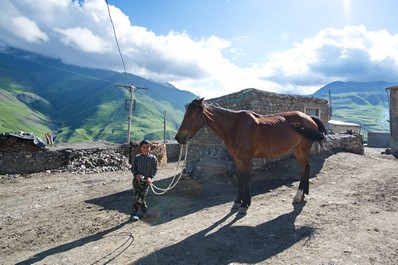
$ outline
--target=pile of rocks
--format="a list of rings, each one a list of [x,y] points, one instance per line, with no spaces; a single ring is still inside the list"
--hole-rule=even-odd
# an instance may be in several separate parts
[[[70,155],[69,162],[65,165],[56,169],[48,170],[46,172],[69,172],[79,174],[87,174],[107,172],[120,171],[120,170],[125,171],[129,170],[131,166],[129,163],[129,158],[116,150],[118,149],[106,149],[98,148],[96,149],[91,149],[73,150]]]
[[[363,155],[364,153],[364,148],[362,135],[356,133],[349,132],[345,133],[331,134],[327,136],[327,141],[325,141],[323,145],[326,150],[329,150],[337,153],[338,152],[348,152]]]

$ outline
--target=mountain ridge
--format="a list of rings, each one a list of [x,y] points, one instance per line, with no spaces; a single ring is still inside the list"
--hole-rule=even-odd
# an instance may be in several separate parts
[[[119,73],[107,70],[84,68],[76,66],[65,65],[58,60],[44,57],[12,48],[0,52],[0,109],[4,115],[0,119],[0,130],[25,131],[31,132],[41,136],[48,132],[53,132],[59,141],[83,141],[106,140],[112,142],[123,142],[127,137],[127,121],[128,111],[124,110],[125,106],[125,100],[129,98],[129,90],[115,85],[126,84],[126,76],[130,84],[139,87],[147,87],[149,90],[139,90],[133,93],[136,108],[133,112],[132,129],[132,139],[137,140],[145,138],[152,140],[162,140],[164,134],[163,127],[164,114],[166,111],[166,139],[172,139],[185,111],[184,104],[197,96],[185,90],[180,90],[169,84],[158,83],[130,74]]]
[[[352,122],[361,125],[363,131],[362,133],[366,136],[367,132],[372,131],[389,131],[389,97],[386,88],[398,85],[395,83],[382,81],[364,82],[346,81],[348,82],[339,81],[335,81],[324,86],[311,95],[328,100],[332,108],[332,115],[331,119],[347,122]],[[329,96],[329,90],[331,95],[331,102]]]

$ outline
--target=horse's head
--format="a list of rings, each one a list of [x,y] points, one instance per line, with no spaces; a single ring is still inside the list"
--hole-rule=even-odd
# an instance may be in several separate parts
[[[186,144],[206,122],[203,114],[204,108],[203,101],[204,97],[200,99],[196,99],[186,106],[186,111],[181,125],[175,137],[178,143],[182,144]]]

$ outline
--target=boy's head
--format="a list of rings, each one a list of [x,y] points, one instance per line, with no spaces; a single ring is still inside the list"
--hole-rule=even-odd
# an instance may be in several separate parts
[[[148,140],[142,140],[140,143],[140,149],[142,153],[142,154],[147,155],[149,154],[151,144],[150,143]]]

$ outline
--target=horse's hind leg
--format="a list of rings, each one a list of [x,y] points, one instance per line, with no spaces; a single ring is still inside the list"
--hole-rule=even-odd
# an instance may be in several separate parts
[[[305,172],[302,174],[299,186],[295,196],[293,199],[293,204],[300,203],[304,198],[306,196],[304,195],[309,193],[309,178],[310,166],[307,162],[307,164],[305,167]]]
[[[312,142],[304,139],[303,140],[293,151],[300,165],[300,170],[301,178],[299,186],[296,194],[294,198],[293,199],[293,204],[298,203],[300,203],[304,198],[305,194],[309,194],[309,180],[310,166],[308,163],[308,159],[310,151],[312,146]]]
[[[239,208],[241,206],[242,202],[243,195],[244,183],[243,177],[242,173],[238,172],[237,171],[238,183],[238,195],[232,206],[231,210],[235,210]]]
[[[246,172],[245,173],[241,173],[242,175],[242,177],[241,181],[243,182],[243,191],[242,202],[239,208],[239,214],[246,214],[248,209],[251,204],[250,185],[250,172]]]

